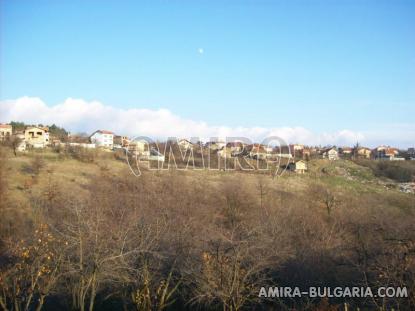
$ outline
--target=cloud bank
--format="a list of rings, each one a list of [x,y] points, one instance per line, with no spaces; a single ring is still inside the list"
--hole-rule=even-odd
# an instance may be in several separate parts
[[[182,118],[166,109],[151,110],[147,109],[123,109],[110,106],[97,101],[86,101],[82,99],[67,98],[64,102],[53,105],[48,105],[38,97],[22,97],[17,99],[0,101],[0,122],[20,121],[31,124],[56,124],[72,132],[83,132],[90,133],[98,129],[110,130],[118,134],[132,137],[139,136],[146,136],[156,139],[171,137],[200,137],[203,141],[213,137],[246,137],[253,141],[260,142],[266,137],[277,136],[289,143],[301,143],[311,145],[353,145],[357,141],[370,143],[382,138],[378,131],[364,133],[345,129],[330,133],[315,133],[303,127],[275,127],[271,128],[259,127],[234,127],[210,125],[205,122]],[[415,137],[415,129],[411,126],[409,136],[408,141]]]

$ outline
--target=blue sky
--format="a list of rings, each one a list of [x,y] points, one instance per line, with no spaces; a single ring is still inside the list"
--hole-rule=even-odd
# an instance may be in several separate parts
[[[1,100],[12,100],[23,96],[40,97],[49,107],[63,102],[70,97],[90,101],[97,100],[116,109],[167,109],[181,118],[232,127],[303,127],[317,133],[347,129],[364,132],[387,131],[389,127],[412,128],[406,135],[413,135],[415,108],[415,1],[260,1],[47,1],[1,0],[0,95]],[[404,144],[415,143],[415,136],[407,136]]]

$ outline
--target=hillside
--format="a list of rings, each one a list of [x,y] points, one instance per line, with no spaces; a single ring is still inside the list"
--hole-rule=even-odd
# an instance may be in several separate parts
[[[55,152],[49,149],[34,151],[15,157],[9,149],[2,149],[1,174],[1,248],[3,300],[10,299],[7,293],[13,290],[13,280],[18,279],[23,293],[33,286],[36,297],[41,298],[46,310],[92,306],[97,309],[146,309],[145,305],[171,309],[193,308],[233,310],[258,307],[258,293],[262,286],[372,286],[407,286],[411,297],[380,299],[332,298],[328,302],[319,298],[267,300],[270,308],[286,309],[290,308],[322,310],[327,303],[334,310],[346,303],[353,307],[374,307],[377,303],[390,307],[400,305],[401,310],[410,310],[415,298],[415,194],[401,192],[397,182],[375,173],[372,168],[349,161],[312,160],[309,164],[309,172],[303,175],[287,172],[275,178],[266,172],[186,170],[151,171],[142,166],[142,176],[134,177],[121,154],[96,151],[92,154],[82,156]],[[30,282],[37,274],[40,278],[36,284]]]

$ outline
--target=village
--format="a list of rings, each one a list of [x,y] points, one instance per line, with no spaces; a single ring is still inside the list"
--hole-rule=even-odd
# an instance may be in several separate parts
[[[405,150],[383,145],[372,149],[367,147],[361,146],[357,143],[354,147],[348,146],[309,146],[302,144],[292,144],[284,146],[274,146],[257,143],[248,143],[241,141],[227,141],[219,140],[204,142],[192,142],[184,137],[173,142],[182,151],[186,152],[196,150],[200,153],[207,150],[211,153],[216,153],[218,157],[225,159],[243,157],[256,160],[271,161],[278,159],[285,159],[289,170],[300,174],[307,173],[307,162],[312,159],[323,159],[334,161],[341,159],[352,160],[359,159],[372,160],[395,161],[415,160],[415,148],[409,148]],[[98,149],[109,152],[123,150],[143,160],[165,161],[165,155],[161,153],[156,143],[147,141],[143,139],[132,139],[126,136],[118,135],[108,130],[97,130],[91,134],[72,134],[54,125],[50,127],[41,125],[25,125],[16,122],[17,126],[10,124],[0,124],[0,141],[11,145],[15,152],[26,152],[30,150],[61,146],[66,146],[89,149]]]

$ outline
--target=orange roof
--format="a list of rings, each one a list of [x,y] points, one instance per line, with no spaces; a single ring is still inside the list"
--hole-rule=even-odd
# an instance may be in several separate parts
[[[0,124],[0,128],[11,128],[13,127],[9,124]]]
[[[386,148],[385,150],[385,154],[397,154],[398,152],[399,151],[395,148]]]

